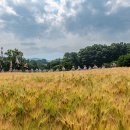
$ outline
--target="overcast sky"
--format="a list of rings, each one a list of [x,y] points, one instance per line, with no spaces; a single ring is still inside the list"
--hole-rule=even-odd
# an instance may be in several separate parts
[[[60,57],[62,57],[65,52],[71,51],[77,51],[81,48],[97,43],[103,44],[106,43],[108,44],[112,42],[130,42],[130,0],[0,0],[0,46],[3,46],[5,50],[8,49],[12,49],[17,48],[24,52],[25,57],[30,58],[30,57],[39,58],[54,59]]]

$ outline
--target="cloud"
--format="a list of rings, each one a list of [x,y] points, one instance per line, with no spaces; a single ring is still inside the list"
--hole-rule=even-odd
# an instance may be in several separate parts
[[[7,1],[4,0],[0,2],[0,15],[8,14],[11,15],[18,16],[18,15],[13,8],[8,5]]]
[[[2,0],[0,3],[0,42],[1,40],[0,46],[4,46],[5,49],[12,48],[18,48],[23,51],[26,56],[31,57],[35,56],[42,57],[46,56],[48,58],[54,58],[60,56],[62,56],[65,52],[70,51],[77,51],[82,48],[88,45],[91,45],[95,43],[103,43],[118,42],[122,41],[126,42],[130,40],[129,36],[130,34],[130,16],[129,18],[130,10],[130,4],[129,0],[39,0],[41,1],[35,0]]]
[[[121,8],[129,8],[130,6],[130,1],[128,0],[108,0],[106,4],[106,8],[107,6],[109,10],[108,10],[106,14],[109,15],[115,13]]]
[[[78,34],[81,36],[83,35],[87,35],[90,32],[94,32],[98,34],[99,33],[104,36],[104,40],[107,37],[109,37],[109,40],[112,41],[112,40],[116,41],[117,40],[118,42],[118,39],[116,39],[112,36],[115,36],[122,32],[123,33],[129,29],[130,25],[130,18],[128,15],[130,12],[129,8],[123,8],[119,9],[117,13],[111,13],[111,15],[107,15],[108,10],[106,7],[106,5],[107,1],[101,0],[93,0],[89,1],[86,1],[82,7],[82,11],[81,11],[74,17],[70,17],[66,19],[65,26],[68,31],[73,33]],[[91,13],[93,12],[89,9],[94,9],[95,11],[95,13]],[[90,7],[92,8],[87,8]]]

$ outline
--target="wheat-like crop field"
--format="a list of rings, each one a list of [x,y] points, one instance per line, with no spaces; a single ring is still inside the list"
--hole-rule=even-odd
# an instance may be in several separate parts
[[[40,73],[0,73],[0,130],[130,130],[130,68],[113,68],[111,69],[101,69],[81,71],[60,72]]]

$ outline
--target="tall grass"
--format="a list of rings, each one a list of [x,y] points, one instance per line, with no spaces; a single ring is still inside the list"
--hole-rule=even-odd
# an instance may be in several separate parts
[[[1,73],[0,76],[0,130],[130,130],[130,68],[116,68],[114,69],[104,69],[84,71],[79,71],[47,73]]]

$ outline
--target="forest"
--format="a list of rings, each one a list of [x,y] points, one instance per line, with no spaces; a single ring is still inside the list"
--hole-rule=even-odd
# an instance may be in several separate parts
[[[54,71],[58,69],[60,71],[64,66],[65,70],[71,70],[72,68],[76,69],[79,67],[82,69],[85,65],[87,69],[88,68],[91,67],[96,66],[99,68],[103,67],[107,68],[111,67],[111,64],[114,63],[118,66],[120,67],[125,66],[130,66],[130,43],[126,43],[120,42],[122,43],[113,43],[110,45],[95,44],[91,46],[88,46],[79,50],[78,52],[66,52],[63,57],[63,58],[56,59],[51,61],[49,61],[45,59],[26,59],[24,56],[23,52],[17,49],[12,50],[10,49],[3,53],[3,48],[1,49],[0,64],[0,70],[3,71],[22,70],[20,71],[31,70],[50,70],[50,69]]]

